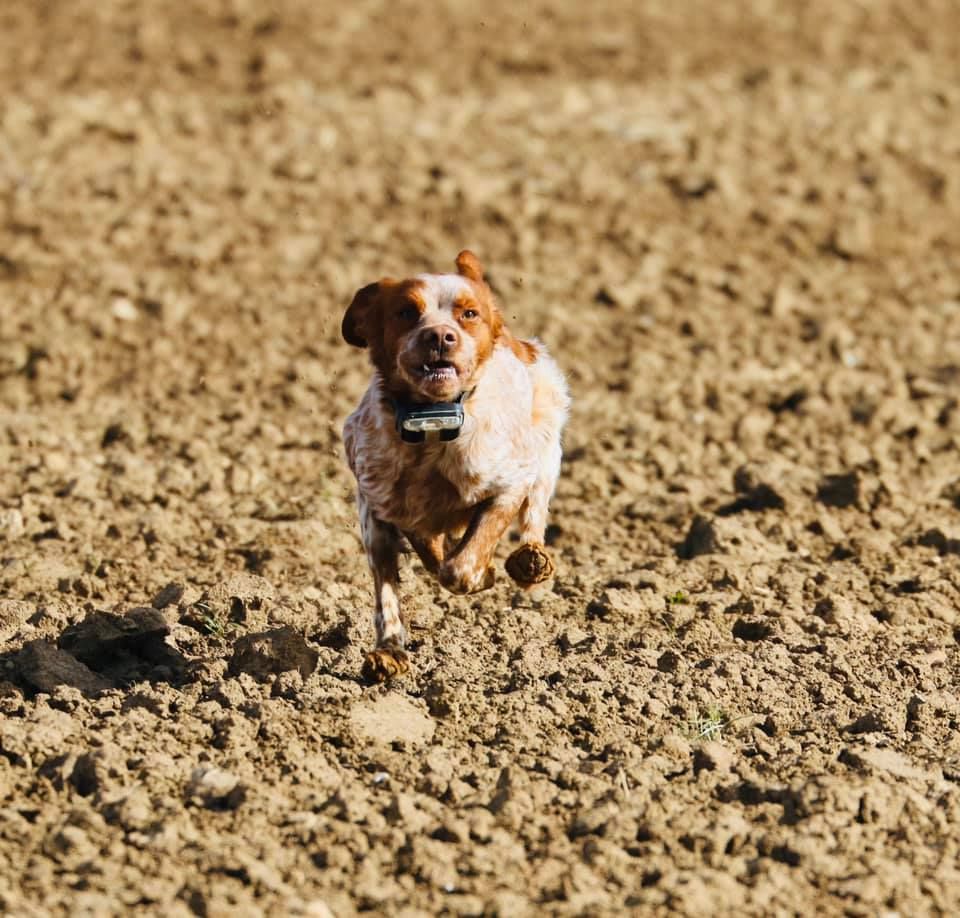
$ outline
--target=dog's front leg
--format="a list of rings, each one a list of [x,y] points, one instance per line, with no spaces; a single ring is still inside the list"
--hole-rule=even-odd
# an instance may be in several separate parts
[[[519,510],[520,536],[521,545],[506,559],[505,571],[519,585],[528,590],[553,576],[555,569],[544,543],[549,502],[554,492],[560,469],[561,454],[559,440],[557,438],[548,450],[542,454],[540,472],[533,486]]]
[[[455,550],[439,565],[437,576],[443,586],[455,593],[471,593],[490,588],[493,584],[495,576],[492,560],[496,546],[505,531],[517,514],[522,502],[522,497],[505,496],[487,501],[479,505],[471,522]]]
[[[373,577],[375,590],[375,605],[374,620],[376,635],[376,648],[365,656],[362,675],[370,681],[382,682],[407,672],[410,666],[405,650],[406,632],[398,598],[399,575],[398,562],[400,543],[399,534],[394,527],[378,519],[369,508],[363,497],[359,495],[358,500],[362,537]]]

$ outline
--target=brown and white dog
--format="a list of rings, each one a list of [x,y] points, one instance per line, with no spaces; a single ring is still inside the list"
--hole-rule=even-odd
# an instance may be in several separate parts
[[[551,577],[555,568],[543,545],[548,508],[561,466],[561,433],[570,403],[564,377],[541,343],[516,339],[507,328],[475,255],[463,250],[456,259],[458,274],[424,274],[402,281],[385,279],[358,290],[344,317],[341,330],[347,343],[368,350],[376,372],[358,407],[347,419],[343,432],[347,458],[357,481],[361,533],[374,579],[376,648],[365,656],[364,675],[373,681],[383,681],[408,671],[405,620],[398,601],[398,559],[405,537],[426,568],[450,592],[465,594],[492,587],[495,575],[492,560],[498,541],[515,518],[519,521],[521,545],[506,561],[506,572],[521,586],[530,587]],[[446,428],[438,433],[418,433],[438,426]]]

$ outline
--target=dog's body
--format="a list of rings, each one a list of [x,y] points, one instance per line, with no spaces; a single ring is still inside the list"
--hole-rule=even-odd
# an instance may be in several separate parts
[[[519,518],[521,545],[507,560],[508,574],[525,588],[544,581],[554,572],[543,545],[548,506],[560,470],[560,437],[569,403],[564,377],[542,344],[515,339],[505,326],[475,256],[464,251],[457,258],[457,275],[424,275],[402,282],[385,280],[359,290],[343,321],[343,335],[350,344],[369,348],[376,372],[360,404],[344,425],[344,442],[349,463],[357,481],[361,531],[375,583],[377,648],[366,657],[367,676],[380,681],[406,671],[405,629],[397,594],[399,554],[405,537],[430,573],[454,593],[469,593],[490,587],[494,581],[492,558],[498,541],[513,520]],[[402,442],[396,414],[404,405],[415,410],[426,405],[462,405],[463,422],[458,435],[450,441]]]

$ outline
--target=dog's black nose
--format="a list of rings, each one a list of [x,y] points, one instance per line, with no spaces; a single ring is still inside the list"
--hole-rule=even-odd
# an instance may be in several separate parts
[[[456,330],[448,326],[436,326],[423,329],[420,338],[421,344],[428,349],[443,352],[455,348],[459,343],[459,337]]]

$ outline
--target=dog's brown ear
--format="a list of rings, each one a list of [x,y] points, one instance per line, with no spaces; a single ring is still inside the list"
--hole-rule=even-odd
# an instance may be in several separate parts
[[[371,311],[374,307],[379,290],[379,283],[372,283],[358,290],[344,316],[341,328],[343,338],[350,344],[356,347],[363,348],[368,346],[369,324]]]
[[[456,266],[460,275],[469,279],[480,283],[484,283],[483,269],[479,259],[469,250],[465,249],[459,253],[456,259]]]

